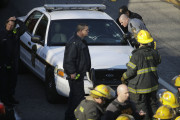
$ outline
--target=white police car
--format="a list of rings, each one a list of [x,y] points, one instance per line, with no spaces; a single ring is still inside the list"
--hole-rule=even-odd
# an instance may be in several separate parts
[[[69,87],[68,82],[66,79],[66,75],[63,70],[63,61],[65,46],[65,44],[67,41],[73,34],[76,30],[77,24],[82,23],[86,23],[89,27],[89,35],[86,39],[89,47],[91,58],[92,65],[92,69],[90,73],[88,73],[84,80],[84,86],[86,95],[89,93],[89,88],[91,88],[98,84],[104,84],[112,86],[112,87],[121,84],[120,80],[122,73],[126,71],[126,64],[129,60],[129,57],[133,49],[129,43],[123,39],[123,32],[111,17],[102,11],[107,7],[105,5],[97,4],[47,4],[42,7],[35,8],[29,12],[26,16],[19,18],[24,21],[28,29],[21,37],[20,44],[20,60],[24,63],[37,75],[45,82],[47,97],[48,101],[52,103],[56,101],[58,96],[64,96],[68,97],[69,91]]]

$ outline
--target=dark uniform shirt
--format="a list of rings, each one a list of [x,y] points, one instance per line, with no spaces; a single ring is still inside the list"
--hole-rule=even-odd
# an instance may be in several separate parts
[[[158,89],[158,81],[157,66],[160,64],[161,60],[160,56],[157,50],[155,50],[152,48],[148,46],[143,46],[137,49],[132,52],[132,56],[127,64],[127,70],[123,75],[124,79],[129,79],[128,81],[128,85],[129,91],[136,94],[137,93],[142,94],[149,93]]]
[[[91,61],[88,47],[86,41],[81,39],[80,37],[75,34],[71,39],[67,42],[64,56],[64,61],[63,66],[65,71],[68,75],[76,73],[85,73],[86,71],[90,71],[91,65]]]
[[[136,113],[136,109],[132,102],[128,100],[123,103],[121,103],[116,99],[110,103],[106,109],[106,111],[103,117],[103,120],[116,120],[117,117],[122,114],[128,114],[133,116],[138,119],[139,117],[138,113]]]
[[[76,109],[74,113],[76,118],[79,120],[101,120],[101,116],[103,115],[104,111],[102,107],[103,106],[101,106],[96,102],[94,101],[92,97],[88,96],[88,98],[82,101],[81,102]]]
[[[16,19],[16,23],[19,24],[20,27],[17,28],[12,31],[8,31],[5,29],[1,30],[0,33],[0,59],[1,57],[0,62],[0,66],[5,65],[12,65],[13,61],[19,58],[19,40],[21,35],[26,31],[26,27],[23,22],[19,21],[21,20]]]

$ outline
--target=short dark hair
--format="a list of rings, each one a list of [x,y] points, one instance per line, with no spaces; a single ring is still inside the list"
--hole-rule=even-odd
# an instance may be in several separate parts
[[[16,21],[14,20],[7,20],[6,23],[7,26],[7,23],[11,21],[12,22],[14,22],[14,28],[16,25]]]
[[[124,14],[129,11],[127,7],[127,6],[124,5],[120,7],[119,10],[121,9],[123,11],[120,13]]]
[[[77,25],[77,32],[80,31],[81,31],[86,27],[84,26],[88,26],[88,25],[84,23],[81,23]]]

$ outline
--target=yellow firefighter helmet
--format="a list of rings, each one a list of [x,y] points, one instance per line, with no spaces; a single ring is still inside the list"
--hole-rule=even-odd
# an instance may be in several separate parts
[[[171,119],[175,116],[175,112],[174,111],[170,106],[164,105],[162,106],[160,106],[157,110],[154,116],[152,117],[159,119]]]
[[[135,120],[133,116],[126,114],[122,114],[115,120]]]
[[[110,87],[106,85],[101,84],[101,85],[96,86],[95,89],[90,91],[90,95],[95,98],[99,98],[103,97],[104,98],[111,99],[115,97],[115,91]]]
[[[146,44],[153,42],[153,39],[148,31],[144,30],[140,30],[137,36],[137,40],[139,43]]]
[[[179,105],[178,101],[176,97],[173,93],[169,91],[165,91],[160,99],[160,102],[164,105],[168,105],[173,108],[175,108],[179,107]]]

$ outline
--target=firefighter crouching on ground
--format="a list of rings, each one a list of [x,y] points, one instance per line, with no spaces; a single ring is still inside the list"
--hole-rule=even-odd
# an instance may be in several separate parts
[[[101,120],[101,118],[104,113],[103,103],[104,105],[106,101],[106,99],[111,99],[115,97],[115,91],[111,88],[108,86],[102,84],[97,86],[96,85],[95,89],[90,91],[90,96],[87,96],[85,100],[81,101],[81,102],[75,110],[74,112],[76,119],[81,120]]]
[[[132,56],[127,64],[127,70],[123,75],[121,79],[122,83],[125,83],[125,81],[128,81],[128,86],[130,94],[130,100],[134,102],[135,102],[138,111],[140,112],[141,110],[145,112],[146,114],[144,118],[144,120],[148,120],[152,118],[153,114],[156,112],[157,108],[157,103],[156,92],[158,88],[158,81],[157,66],[161,63],[161,59],[159,54],[158,51],[149,46],[148,43],[153,42],[153,38],[150,36],[149,32],[145,30],[141,30],[138,34],[137,36],[137,40],[140,44],[139,48],[132,51]]]
[[[173,93],[169,91],[165,91],[160,98],[160,100],[161,104],[170,106],[172,109],[173,107],[173,109],[176,113],[177,117],[178,116],[180,115],[180,106],[178,101],[176,97]]]
[[[135,120],[133,116],[126,114],[122,114],[115,120]]]
[[[167,105],[163,105],[161,106],[157,109],[156,113],[153,117],[156,119],[154,120],[174,120],[175,114],[174,110],[169,106]]]
[[[136,120],[140,120],[140,115],[144,115],[146,114],[141,111],[142,112],[138,113],[137,114],[136,109],[134,104],[130,101],[129,100],[129,92],[128,87],[124,84],[122,84],[117,87],[117,95],[118,95],[116,99],[110,103],[106,109],[106,111],[104,115],[104,119],[102,120],[116,120],[117,117],[122,114],[128,114],[133,116]]]
[[[24,23],[14,17],[10,17],[7,21],[4,29],[0,31],[0,100],[6,105],[11,106],[14,104],[18,104],[18,102],[13,96],[15,92],[16,85],[17,79],[18,69],[19,51],[19,41],[20,37],[27,29]],[[15,28],[16,26],[17,23],[20,26],[16,28]]]

